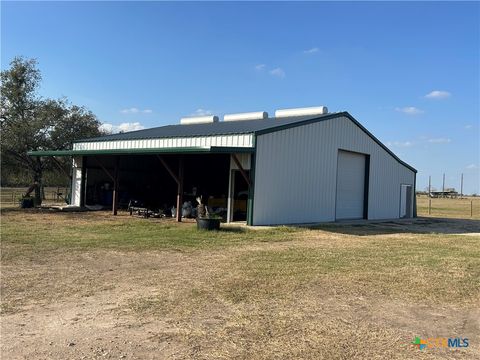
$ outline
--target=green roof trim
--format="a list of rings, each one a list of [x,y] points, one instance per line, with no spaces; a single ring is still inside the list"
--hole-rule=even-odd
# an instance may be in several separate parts
[[[103,155],[135,155],[168,154],[189,154],[212,153],[250,153],[254,152],[254,148],[234,147],[183,147],[181,148],[154,148],[122,149],[100,150],[55,150],[35,151],[31,151],[27,153],[30,156],[74,156]]]

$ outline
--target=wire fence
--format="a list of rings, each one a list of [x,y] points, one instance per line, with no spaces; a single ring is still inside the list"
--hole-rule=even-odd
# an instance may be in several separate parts
[[[443,217],[452,218],[465,218],[480,219],[480,197],[442,198],[432,198],[425,195],[421,195],[417,197],[417,215],[420,216]]]
[[[446,198],[431,198],[425,195],[417,195],[416,199],[417,205],[417,216],[441,217],[454,218],[461,218],[480,219],[480,197]],[[14,188],[1,188],[0,197],[0,204],[10,206],[19,204],[19,199],[27,192],[27,187],[16,187]],[[60,203],[64,204],[69,192],[69,188],[65,187],[46,187],[44,190],[45,195],[44,202],[56,203]]]
[[[0,194],[0,204],[18,204],[21,198],[26,192],[28,188],[27,187],[23,188],[22,187],[8,188],[2,187]],[[69,191],[68,187],[44,187],[44,193],[45,197],[44,197],[43,201],[59,203],[64,203]]]

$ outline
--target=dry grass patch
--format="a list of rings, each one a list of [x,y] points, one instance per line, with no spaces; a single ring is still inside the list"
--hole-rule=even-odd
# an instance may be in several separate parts
[[[463,224],[438,221],[364,225],[331,225],[314,228],[294,228],[284,227],[256,230],[237,228],[211,233],[197,232],[192,223],[177,224],[170,221],[132,218],[124,215],[115,218],[106,213],[61,214],[31,211],[5,211],[2,218],[2,354],[7,358],[100,358],[247,359],[332,359],[479,358],[480,350],[475,342],[466,350],[420,352],[409,345],[414,336],[476,336],[480,331],[479,299],[480,253],[480,237],[443,234],[447,226],[456,234],[461,233]]]
[[[390,298],[431,303],[472,304],[478,301],[480,292],[480,252],[478,239],[467,237],[418,236],[413,240],[385,239],[372,239],[359,245],[334,248],[319,246],[313,248],[293,247],[288,249],[255,251],[239,257],[236,262],[238,274],[227,288],[226,296],[236,302],[245,301],[270,294],[279,297],[293,295],[298,288],[323,287],[326,294],[343,294],[351,296],[385,296]]]
[[[480,198],[476,197],[466,197],[462,199],[438,198],[429,198],[426,196],[416,196],[418,216],[446,217],[449,218],[463,218],[465,219],[470,218],[480,220]],[[429,200],[431,200],[431,214],[428,214]],[[471,217],[471,210],[474,212]],[[471,201],[473,205],[471,209]]]

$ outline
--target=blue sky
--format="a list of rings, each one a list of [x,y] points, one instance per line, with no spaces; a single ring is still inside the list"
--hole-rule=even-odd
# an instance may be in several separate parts
[[[424,189],[431,174],[433,186],[441,189],[442,173],[446,172],[446,186],[460,188],[460,173],[465,173],[465,193],[480,192],[479,164],[480,150],[480,84],[480,4],[476,2],[375,2],[235,3],[229,2],[193,3],[143,2],[34,2],[1,2],[1,68],[5,69],[15,55],[37,58],[43,77],[41,94],[46,97],[67,97],[74,103],[91,109],[106,126],[125,129],[159,126],[179,122],[180,117],[197,113],[211,113],[221,115],[225,113],[263,110],[272,113],[279,108],[325,105],[332,111],[348,111],[404,160],[418,169],[417,188]]]

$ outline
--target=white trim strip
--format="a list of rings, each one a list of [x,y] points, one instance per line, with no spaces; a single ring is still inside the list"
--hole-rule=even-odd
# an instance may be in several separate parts
[[[219,146],[228,147],[237,147],[253,148],[253,134],[243,135],[227,135],[215,136],[193,137],[150,139],[128,140],[101,141],[97,142],[81,142],[73,144],[73,150],[107,150],[130,149],[166,148],[205,147]]]

